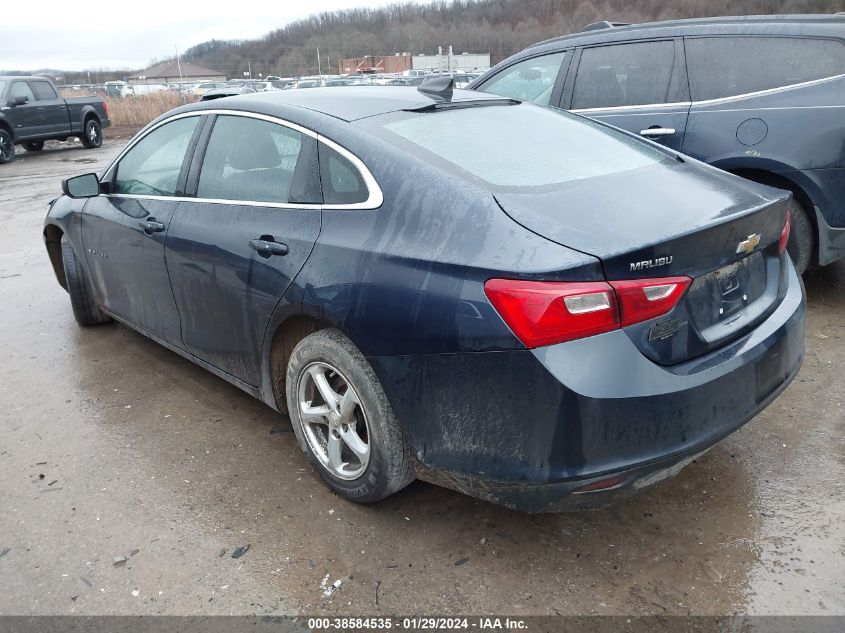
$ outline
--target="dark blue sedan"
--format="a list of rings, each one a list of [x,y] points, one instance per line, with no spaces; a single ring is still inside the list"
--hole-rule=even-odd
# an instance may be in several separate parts
[[[133,139],[103,174],[70,178],[48,213],[44,234],[50,259],[81,326],[117,319],[289,415],[302,448],[327,484],[342,497],[363,503],[382,499],[418,477],[521,510],[542,511],[602,505],[668,477],[760,412],[794,377],[802,361],[805,305],[802,288],[786,250],[790,194],[741,179],[598,122],[494,95],[427,86],[318,89],[237,96],[179,108],[155,120]]]

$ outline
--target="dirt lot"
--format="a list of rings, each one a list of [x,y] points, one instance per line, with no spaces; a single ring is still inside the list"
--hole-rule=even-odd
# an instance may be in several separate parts
[[[52,144],[41,155],[20,151],[18,162],[0,167],[0,438],[0,614],[132,613],[145,614],[339,613],[678,614],[772,613],[845,615],[845,263],[807,275],[809,306],[806,361],[795,383],[760,416],[673,479],[613,509],[583,514],[527,516],[420,482],[376,507],[355,507],[336,498],[320,484],[296,445],[287,420],[238,390],[120,325],[82,330],[75,325],[66,293],[55,282],[40,236],[47,202],[59,193],[60,178],[102,168],[121,146],[116,140],[93,152],[74,144]],[[320,585],[343,580],[335,595],[324,597]],[[229,554],[247,543],[251,548],[237,560]]]

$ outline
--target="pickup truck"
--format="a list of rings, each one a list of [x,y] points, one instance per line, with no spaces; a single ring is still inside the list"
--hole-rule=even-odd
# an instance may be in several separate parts
[[[65,140],[70,137],[78,137],[86,148],[97,148],[102,144],[104,128],[110,126],[105,102],[100,97],[85,97],[61,98],[51,80],[43,77],[0,76],[0,164],[11,162],[15,155],[15,145],[22,145],[29,151],[39,151],[43,149],[45,140]]]

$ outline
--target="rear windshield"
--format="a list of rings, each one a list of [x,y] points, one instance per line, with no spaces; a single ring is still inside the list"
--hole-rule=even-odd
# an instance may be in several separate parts
[[[496,105],[438,110],[434,112],[400,112],[362,120],[359,124],[399,147],[451,171],[455,171],[494,188],[544,187],[636,169],[660,162],[671,162],[675,160],[671,155],[642,141],[584,118],[550,109],[527,104],[515,105]]]

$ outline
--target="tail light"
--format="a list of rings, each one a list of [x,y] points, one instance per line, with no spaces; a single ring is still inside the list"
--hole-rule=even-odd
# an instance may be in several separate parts
[[[786,249],[788,243],[791,227],[791,214],[787,211],[786,219],[779,241],[779,253],[783,254]]]
[[[687,276],[670,278],[604,282],[555,282],[497,279],[488,280],[485,285],[485,293],[499,314],[521,342],[528,348],[533,348],[582,338],[606,332],[663,315],[675,307],[692,281]]]
[[[621,323],[622,327],[648,320],[665,314],[675,307],[691,282],[690,277],[672,277],[659,279],[622,281],[611,281],[610,284],[614,289],[618,297],[621,308]]]

